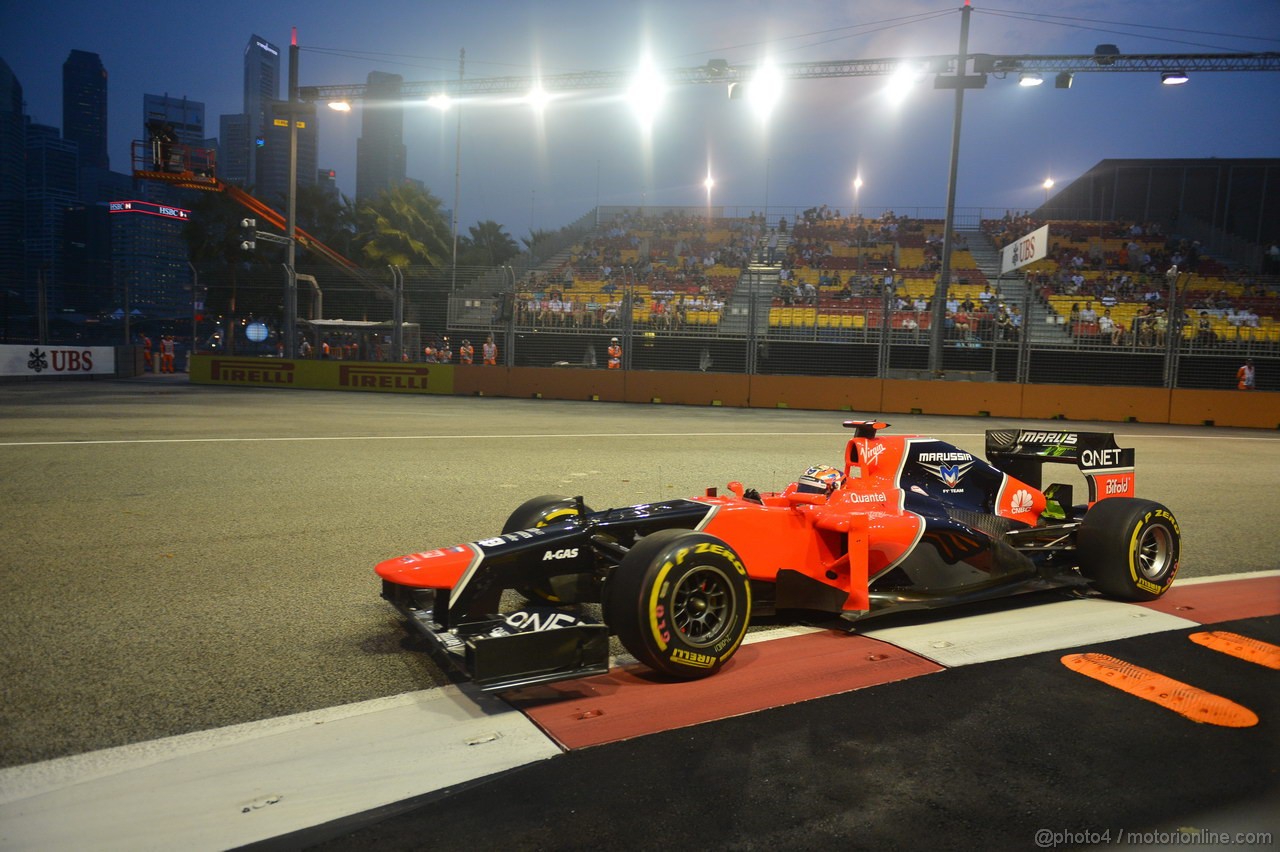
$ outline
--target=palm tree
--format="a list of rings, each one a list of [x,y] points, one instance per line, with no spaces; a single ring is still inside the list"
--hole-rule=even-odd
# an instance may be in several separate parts
[[[444,266],[451,254],[450,224],[441,211],[441,201],[428,191],[411,184],[403,184],[383,191],[376,199],[363,203],[356,211],[356,241],[361,257],[373,265],[411,266],[415,265]]]
[[[552,241],[559,237],[561,232],[541,229],[531,229],[529,236],[522,238],[523,242],[532,256],[537,260],[544,260],[542,253],[546,249],[548,242]]]
[[[343,255],[349,256],[356,220],[355,206],[350,199],[318,185],[299,186],[296,197],[296,209],[297,227],[301,228],[326,245]]]
[[[459,266],[499,266],[518,254],[520,250],[514,239],[504,231],[502,226],[492,220],[486,220],[469,227],[469,236],[460,237]]]

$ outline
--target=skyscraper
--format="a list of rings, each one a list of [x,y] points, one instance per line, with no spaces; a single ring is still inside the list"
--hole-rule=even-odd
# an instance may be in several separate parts
[[[222,179],[246,186],[254,186],[258,181],[258,150],[265,142],[266,132],[271,123],[271,103],[279,99],[280,87],[280,49],[275,45],[256,34],[251,36],[244,50],[243,63],[243,112],[220,115],[219,131],[218,174]]]
[[[144,94],[143,110],[144,124],[148,125],[153,121],[160,121],[169,124],[174,130],[180,144],[196,147],[203,147],[206,141],[205,132],[205,106],[203,102],[163,95]]]
[[[27,163],[25,197],[26,214],[25,233],[26,277],[22,294],[28,305],[36,306],[42,285],[49,310],[59,310],[64,303],[61,289],[63,256],[62,247],[66,211],[79,202],[79,166],[77,144],[63,138],[56,127],[28,123],[25,149]]]
[[[371,199],[383,190],[403,183],[406,176],[406,150],[403,140],[403,109],[400,105],[402,76],[376,71],[368,73],[365,102],[387,104],[362,110],[362,134],[357,143],[357,167],[356,194],[357,200]]]
[[[108,127],[107,73],[98,54],[73,49],[63,65],[63,138],[79,146],[81,166],[109,169],[107,140]]]
[[[220,116],[218,141],[217,174],[222,180],[242,185],[249,185],[253,169],[252,164],[255,152],[247,114],[225,114]]]
[[[17,310],[16,305],[10,305],[8,292],[21,292],[24,276],[24,251],[26,162],[25,155],[26,127],[23,114],[23,88],[6,63],[0,58],[0,300],[7,309]],[[0,338],[7,338],[8,332],[6,327],[0,334]]]
[[[261,200],[281,210],[285,207],[288,188],[290,137],[288,122],[291,114],[285,107],[286,101],[273,102],[272,118],[265,131],[263,145],[258,149],[257,172],[254,194]],[[318,137],[316,116],[313,109],[309,114],[294,116],[300,123],[297,133],[297,186],[314,186],[318,159]]]
[[[272,123],[271,103],[280,97],[280,49],[260,36],[252,35],[244,51],[244,113],[247,117],[249,142],[251,148],[249,154],[250,171],[248,183],[255,184],[257,179],[256,149],[265,139],[267,127]]]

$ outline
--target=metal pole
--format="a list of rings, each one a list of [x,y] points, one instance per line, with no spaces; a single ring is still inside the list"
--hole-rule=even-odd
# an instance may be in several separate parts
[[[457,255],[458,241],[458,209],[460,201],[460,171],[461,133],[462,121],[460,103],[457,107],[457,119],[455,137],[455,189],[452,216],[452,262],[451,291],[456,288]],[[460,88],[464,77],[465,65],[465,47],[460,50],[459,65],[459,74]]]
[[[287,246],[286,277],[283,320],[284,356],[291,359],[297,355],[296,327],[297,307],[296,254],[296,219],[298,148],[297,129],[298,75],[299,52],[296,27],[291,30],[290,60],[288,88],[289,154],[289,172],[287,192],[286,232]]]
[[[196,355],[197,348],[199,297],[198,271],[194,264],[188,261],[188,265],[192,272],[192,331],[191,344],[187,360],[187,372],[190,372],[191,356]]]
[[[404,359],[404,281],[403,270],[396,266],[390,266],[393,280],[392,331],[392,358],[395,363],[401,363]]]
[[[936,377],[942,372],[942,361],[945,309],[950,280],[950,265],[953,245],[954,213],[962,119],[964,90],[963,85],[957,85],[955,92],[955,101],[943,243],[942,268],[935,291],[931,315],[929,370]],[[965,76],[970,14],[971,10],[967,2],[961,9],[961,29],[956,72],[959,77]]]

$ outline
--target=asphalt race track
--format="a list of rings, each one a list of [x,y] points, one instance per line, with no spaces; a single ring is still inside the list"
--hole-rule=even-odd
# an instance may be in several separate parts
[[[503,714],[451,688],[378,594],[371,567],[382,558],[491,535],[516,505],[535,493],[581,494],[596,508],[701,492],[735,478],[760,489],[780,488],[812,463],[838,463],[847,434],[834,413],[218,388],[150,376],[135,381],[0,384],[0,482],[4,617],[0,622],[0,779],[0,848],[30,848],[30,837],[6,830],[5,815],[34,775],[148,743],[372,702],[382,711],[409,695],[444,696],[495,718]],[[812,699],[784,699],[732,718],[652,733],[536,758],[378,808],[356,808],[267,842],[276,848],[654,848],[694,844],[708,848],[990,848],[1083,847],[1119,832],[1184,831],[1165,846],[1219,837],[1204,832],[1280,831],[1279,671],[1205,650],[1187,637],[1205,630],[1172,621],[1158,632],[1111,639],[1067,635],[1044,651],[958,666]],[[1117,432],[1119,445],[1136,447],[1138,496],[1161,500],[1178,516],[1184,536],[1183,581],[1280,569],[1280,528],[1267,511],[1280,471],[1280,434],[1146,424],[1038,423]],[[1073,650],[1109,654],[1238,702],[1257,714],[1258,724],[1238,730],[1199,724],[1069,671],[1060,660]],[[894,431],[934,435],[980,453],[985,429],[1015,425],[1000,419],[888,416]],[[1263,609],[1205,627],[1280,644],[1280,594],[1270,582],[1255,587]],[[1035,600],[1002,604],[976,618],[1036,618],[1056,605]],[[439,772],[432,755],[405,750],[395,772]],[[317,773],[343,771],[318,751]],[[245,810],[274,806],[267,788]],[[777,650],[788,638],[748,646]]]

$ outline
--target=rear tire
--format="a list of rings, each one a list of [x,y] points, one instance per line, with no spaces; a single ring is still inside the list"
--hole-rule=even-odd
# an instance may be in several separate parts
[[[670,677],[687,680],[702,678],[716,673],[735,654],[747,629],[751,605],[750,590],[745,567],[735,552],[715,536],[681,529],[659,531],[643,538],[624,558],[609,578],[605,592],[605,618],[626,649],[647,666]]]
[[[1180,529],[1175,517],[1165,506],[1156,502],[1134,498],[1115,497],[1098,501],[1085,514],[1077,535],[1077,548],[1080,570],[1101,593],[1123,600],[1148,601],[1160,597],[1174,581],[1180,561]]]
[[[528,500],[511,513],[502,529],[502,535],[523,530],[543,527],[581,515],[575,498],[557,495],[543,495]],[[562,603],[561,599],[553,593],[549,585],[544,581],[539,581],[529,585],[517,588],[516,591],[532,603],[546,603],[557,605]],[[588,513],[592,510],[584,505],[583,509]]]

